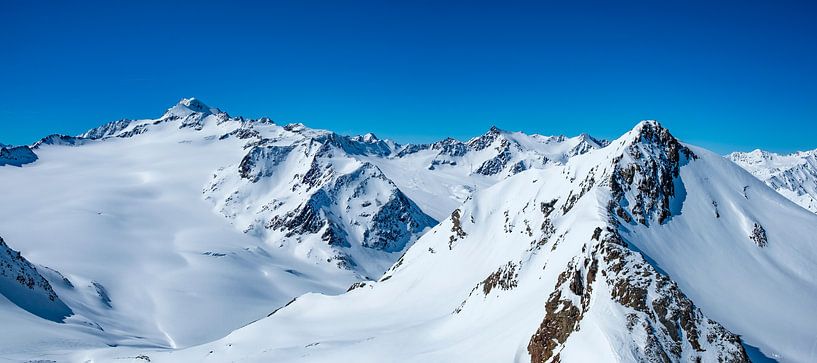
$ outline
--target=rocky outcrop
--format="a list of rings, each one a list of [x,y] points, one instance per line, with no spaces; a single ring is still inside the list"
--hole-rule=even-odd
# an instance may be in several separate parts
[[[385,153],[390,147],[377,138],[351,138],[320,132],[310,136],[307,130],[298,131],[308,137],[284,145],[278,140],[263,141],[251,147],[236,167],[230,167],[220,170],[205,191],[206,198],[214,200],[220,213],[228,217],[246,221],[242,228],[245,232],[259,234],[283,246],[318,240],[324,245],[318,247],[329,262],[336,261],[339,267],[359,271],[366,275],[382,274],[388,265],[379,261],[377,269],[366,265],[365,250],[374,251],[389,259],[392,253],[395,260],[425,229],[437,224],[435,220],[427,215],[373,164],[356,160],[351,153]]]
[[[510,148],[510,144],[507,140],[503,140],[496,149],[497,153],[494,157],[484,162],[474,173],[485,175],[492,175],[502,172],[511,160],[512,156]]]
[[[750,236],[749,236],[751,240],[755,242],[758,247],[765,247],[768,243],[768,239],[766,231],[763,226],[757,223],[754,223]]]
[[[133,120],[123,119],[121,120],[113,121],[101,126],[92,129],[87,131],[78,137],[95,140],[102,139],[109,137],[115,136],[124,130],[131,125],[132,121]]]
[[[27,260],[18,252],[12,249],[0,237],[0,294],[21,308],[33,314],[45,319],[57,322],[63,322],[65,318],[73,314],[70,308],[62,302],[48,281],[37,271],[36,267]]]
[[[693,152],[683,145],[656,121],[644,121],[634,130],[635,134],[622,155],[614,159],[614,170],[610,176],[609,183],[614,199],[618,204],[615,213],[645,225],[653,215],[659,224],[666,222],[673,212],[670,203],[671,199],[676,196],[676,185],[680,183],[679,174],[680,167],[697,157]],[[625,205],[631,206],[628,210],[624,211]]]
[[[492,126],[486,133],[469,141],[468,144],[469,147],[477,151],[482,150],[491,146],[496,139],[501,135],[502,131],[498,128],[496,126]]]
[[[27,146],[19,146],[15,147],[9,146],[2,146],[0,149],[0,166],[10,165],[13,166],[20,166],[31,163],[37,160],[38,156]]]
[[[271,176],[276,167],[280,165],[289,155],[294,148],[291,144],[290,146],[255,146],[245,155],[239,164],[238,171],[240,177],[255,182],[262,178]]]
[[[392,196],[373,216],[363,235],[363,246],[388,252],[397,252],[405,249],[413,237],[417,236],[425,229],[435,225],[436,221],[424,213],[407,197],[397,189]]]
[[[75,146],[84,144],[89,140],[84,138],[80,137],[57,134],[53,134],[43,138],[32,145],[32,149],[37,149],[44,145],[52,145],[71,146]]]
[[[668,277],[658,272],[636,252],[630,250],[614,228],[606,227],[606,232],[590,239],[585,249],[592,252],[588,256],[571,261],[558,278],[557,285],[545,304],[545,317],[527,346],[533,363],[559,361],[559,354],[569,337],[580,329],[582,319],[593,306],[593,299],[611,299],[625,312],[627,335],[633,342],[627,346],[638,347],[628,352],[636,361],[659,362],[709,361],[730,362],[749,362],[748,357],[738,336],[732,333],[716,322],[705,317]],[[592,296],[603,291],[610,291],[610,296]]]

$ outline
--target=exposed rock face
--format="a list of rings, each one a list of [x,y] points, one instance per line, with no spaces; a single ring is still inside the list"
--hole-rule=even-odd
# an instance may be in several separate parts
[[[466,235],[465,231],[462,229],[461,214],[460,209],[456,209],[452,214],[450,219],[452,224],[451,230],[452,234],[449,238],[448,246],[451,250],[453,248],[453,244],[459,239],[464,238]]]
[[[731,362],[749,362],[739,337],[731,333],[719,324],[705,317],[668,277],[658,272],[637,253],[629,249],[616,230],[608,226],[599,239],[591,238],[587,246],[590,255],[581,259],[575,259],[559,277],[555,288],[545,305],[545,318],[529,342],[528,347],[532,362],[559,362],[559,353],[570,336],[580,329],[582,319],[592,306],[593,294],[605,294],[609,290],[610,296],[599,296],[595,299],[611,299],[626,311],[628,335],[632,340],[632,346],[639,348],[628,353],[640,361],[657,362],[708,361]]]
[[[511,155],[510,144],[507,140],[503,140],[500,145],[496,148],[497,152],[496,156],[484,162],[475,172],[484,175],[493,175],[502,171],[510,161],[512,156]]]
[[[10,165],[13,166],[20,166],[34,162],[38,159],[37,155],[27,146],[19,146],[15,147],[7,146],[2,146],[0,149],[0,166]]]
[[[339,296],[309,294],[274,314],[220,341],[174,354],[220,360],[267,357],[288,359],[353,357],[365,352],[371,360],[410,361],[421,355],[435,361],[526,361],[538,362],[579,361],[678,362],[748,362],[740,338],[704,314],[680,288],[693,279],[673,269],[657,254],[648,254],[647,246],[668,241],[684,250],[683,241],[666,231],[703,219],[689,215],[703,211],[719,238],[744,249],[749,231],[742,229],[736,239],[720,238],[733,230],[735,211],[726,207],[747,202],[740,193],[744,178],[727,193],[696,184],[711,168],[711,155],[702,151],[699,158],[656,122],[646,122],[603,149],[543,169],[526,171],[480,192],[449,213],[450,217],[420,237],[379,280],[349,285],[349,293]],[[292,143],[272,137],[248,143],[246,162],[219,170],[206,192],[223,214],[249,233],[259,233],[271,242],[306,250],[350,270],[367,271],[361,251],[379,253],[401,249],[401,243],[390,245],[419,223],[409,199],[393,188],[379,167],[365,159],[351,158],[343,141],[293,125],[290,129],[306,138]],[[467,154],[477,152],[492,156],[496,146],[514,141],[508,135],[495,130],[469,144]],[[423,165],[441,155],[426,149],[408,155],[423,154]],[[413,340],[417,337],[434,336],[437,347]],[[713,218],[710,207],[719,200],[722,217]],[[401,223],[372,229],[373,224],[396,221]],[[360,137],[348,142],[376,142],[375,138]],[[262,156],[262,149],[289,147]],[[285,337],[268,335],[268,331],[286,331]],[[756,213],[755,220],[768,223],[764,215]],[[249,351],[229,349],[234,342]],[[671,272],[675,282],[657,265]],[[328,344],[324,342],[355,342],[351,344]]]
[[[492,126],[487,133],[483,135],[473,139],[468,142],[468,146],[472,148],[477,151],[482,150],[491,146],[496,139],[501,135],[502,130],[501,130],[495,126]]]
[[[62,302],[54,291],[50,283],[39,273],[35,267],[18,252],[11,249],[0,237],[0,294],[23,309],[42,318],[57,322],[61,322],[67,317],[73,314],[70,308]]]
[[[759,223],[754,223],[752,231],[750,235],[750,239],[756,243],[760,247],[764,247],[768,244],[768,240],[766,232],[764,228]]]
[[[113,121],[106,124],[87,131],[79,136],[78,137],[96,140],[114,136],[126,129],[130,125],[132,121],[127,119],[123,119],[121,120]]]
[[[32,149],[36,149],[44,145],[56,145],[71,146],[82,145],[89,140],[79,137],[57,134],[53,134],[43,138],[35,143],[32,147]]]
[[[631,250],[618,232],[621,223],[629,224],[634,219],[646,225],[651,215],[661,223],[671,216],[670,198],[674,197],[679,168],[695,156],[655,122],[641,123],[633,142],[624,149],[625,154],[613,159],[613,170],[609,184],[612,197],[607,217],[611,225],[596,228],[582,251],[590,251],[589,255],[575,257],[559,277],[555,288],[545,305],[545,317],[527,346],[533,362],[555,362],[560,360],[559,355],[571,335],[581,329],[581,322],[593,305],[593,294],[611,294],[594,299],[610,299],[626,311],[627,327],[634,349],[629,352],[637,361],[664,362],[698,361],[749,362],[739,338],[717,323],[705,317],[668,277],[658,272],[638,253]],[[573,200],[571,206],[586,193],[587,187],[581,187]],[[634,218],[620,206],[629,204],[634,206],[632,212]],[[594,170],[590,170],[588,177],[594,176]],[[563,213],[569,212],[570,208],[562,208]],[[582,184],[593,184],[586,179]]]
[[[615,213],[627,219],[633,219],[639,223],[646,225],[651,216],[655,216],[658,223],[664,223],[673,214],[670,201],[676,194],[676,182],[681,182],[678,178],[680,167],[696,157],[692,151],[682,145],[664,128],[656,122],[648,121],[641,124],[635,131],[634,139],[625,149],[625,153],[615,160],[614,171],[610,177],[609,182],[615,200],[618,204]],[[624,211],[625,205],[631,205],[629,211]]]
[[[461,168],[465,177],[476,176],[480,185],[467,181],[450,187],[461,199],[481,187],[528,169],[565,161],[568,156],[583,153],[601,146],[600,142],[587,136],[578,138],[550,137],[507,132],[493,127],[485,134],[466,142],[448,138],[431,144],[399,145],[371,134],[349,137],[326,131],[311,129],[301,124],[276,125],[268,118],[250,120],[231,116],[194,98],[186,98],[167,110],[160,118],[152,120],[117,120],[90,130],[78,136],[50,135],[35,145],[79,145],[114,138],[129,138],[177,129],[195,142],[201,142],[195,135],[201,135],[208,141],[238,142],[247,151],[240,161],[215,171],[215,176],[205,189],[205,197],[215,202],[217,211],[233,221],[242,231],[262,237],[282,247],[319,241],[330,250],[317,253],[313,252],[324,248],[319,246],[300,248],[317,260],[331,261],[365,270],[367,276],[377,275],[389,264],[382,260],[377,269],[360,267],[356,252],[360,247],[389,254],[402,251],[427,228],[437,223],[418,207],[412,195],[399,189],[379,168],[390,159],[419,157],[429,170],[444,169],[440,179],[451,179],[450,168]],[[447,205],[439,209],[448,213],[451,207]],[[405,165],[414,165],[414,161],[406,161]],[[210,135],[217,129],[221,134]],[[437,210],[435,215],[445,216]]]
[[[527,135],[500,130],[494,126],[485,133],[464,143],[450,138],[431,144],[415,144],[401,146],[394,157],[410,157],[418,153],[429,150],[436,152],[427,169],[436,170],[448,166],[453,167],[465,165],[469,167],[469,173],[477,175],[497,177],[507,177],[532,168],[540,168],[547,165],[564,163],[568,158],[603,147],[608,142],[595,139],[586,134],[570,139],[563,136],[549,137],[538,135]]]
[[[436,150],[440,150],[440,155],[444,155],[452,157],[458,157],[467,154],[468,148],[466,144],[456,140],[452,138],[447,138],[443,140],[432,144],[431,149]]]
[[[401,192],[401,191],[396,190],[392,197],[376,213],[372,218],[370,227],[365,230],[363,246],[388,252],[395,252],[402,251],[408,244],[412,236],[416,236],[426,228],[433,226],[436,222],[426,215],[410,200]]]
[[[611,289],[613,299],[630,310],[627,316],[628,323],[627,328],[632,332],[631,336],[635,341],[636,345],[643,348],[635,353],[649,361],[675,362],[680,361],[707,361],[714,358],[721,362],[748,362],[748,358],[744,350],[739,337],[731,333],[719,324],[705,317],[700,311],[667,276],[659,273],[640,256],[619,243],[620,239],[614,231],[608,231],[600,250],[603,261],[600,265],[604,270],[605,281]]]
[[[295,147],[291,145],[287,146],[273,146],[256,146],[251,149],[240,162],[238,169],[239,175],[243,178],[256,182],[263,177],[269,177],[277,166],[286,159],[289,154]]]
[[[515,288],[518,283],[517,278],[518,274],[516,273],[517,265],[513,262],[508,262],[507,264],[502,266],[489,276],[481,283],[483,294],[488,295],[494,288],[498,288],[502,290],[509,290]]]
[[[252,146],[237,167],[237,173],[231,168],[221,169],[205,191],[206,197],[215,201],[219,212],[238,222],[247,233],[259,234],[271,241],[292,247],[310,241],[320,241],[327,247],[315,246],[322,251],[323,259],[336,262],[338,266],[356,271],[365,276],[375,276],[384,272],[386,265],[368,266],[360,248],[380,252],[386,255],[401,252],[427,228],[436,224],[435,220],[428,216],[373,164],[366,162],[362,163],[351,157],[352,153],[383,153],[389,146],[375,138],[349,138],[330,133],[322,133],[282,145],[280,140],[261,140]],[[260,198],[252,196],[259,193],[264,196]]]

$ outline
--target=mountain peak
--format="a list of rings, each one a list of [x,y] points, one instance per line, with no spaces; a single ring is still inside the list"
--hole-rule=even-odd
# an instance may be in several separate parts
[[[184,98],[178,102],[186,107],[197,112],[209,112],[214,109],[207,105],[199,99],[194,97],[189,98]]]
[[[199,113],[206,115],[221,113],[219,109],[210,107],[195,97],[183,98],[178,103],[167,110],[164,117],[171,116],[185,117],[193,113]]]
[[[626,143],[631,144],[639,143],[644,144],[656,144],[660,145],[671,144],[678,144],[679,142],[671,133],[656,120],[642,120],[631,130],[622,137]]]
[[[379,140],[379,138],[373,133],[369,132],[362,136],[362,140],[365,142],[370,142],[368,143],[380,141]]]

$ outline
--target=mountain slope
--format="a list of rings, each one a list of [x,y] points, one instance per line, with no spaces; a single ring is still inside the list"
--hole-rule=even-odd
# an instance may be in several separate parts
[[[261,142],[252,147],[239,164],[219,170],[205,191],[206,198],[215,201],[218,211],[244,228],[245,232],[262,238],[290,251],[295,256],[307,252],[303,257],[317,262],[336,261],[338,266],[356,271],[366,278],[377,278],[398,258],[394,254],[403,252],[417,236],[438,222],[425,214],[374,165],[348,156],[341,145],[337,145],[337,135],[328,133],[327,137],[307,138],[283,145],[278,141]]]
[[[739,165],[794,202],[813,212],[817,213],[817,150],[782,155],[759,150],[746,153],[737,152],[729,154],[728,158]]]
[[[472,193],[522,171],[533,168],[541,168],[562,164],[570,158],[604,146],[606,142],[585,134],[574,137],[530,135],[519,132],[510,132],[493,127],[484,134],[465,142],[449,138],[430,144],[398,146],[396,154],[387,158],[364,157],[365,160],[378,166],[427,213],[437,219],[444,219]]]
[[[69,307],[63,303],[53,289],[50,283],[39,273],[35,267],[18,252],[8,247],[4,240],[0,237],[0,294],[21,308],[33,314],[45,319],[57,322],[63,322],[65,318],[73,314]]]
[[[706,150],[682,145],[657,123],[645,122],[606,147],[568,160],[564,166],[526,171],[477,193],[446,220],[418,240],[378,283],[355,284],[349,293],[336,296],[307,294],[265,318],[213,343],[172,353],[140,350],[154,361],[360,361],[691,361],[747,361],[740,337],[781,361],[808,362],[812,356],[814,316],[810,311],[817,303],[817,240],[817,217],[791,203],[737,166]],[[110,359],[136,352],[131,349],[98,352],[98,356]]]
[[[0,166],[10,165],[15,166],[20,166],[31,163],[37,160],[36,154],[27,146],[16,146],[16,147],[0,145]]]
[[[441,165],[431,170],[426,162],[442,151],[430,146],[400,145],[371,135],[345,136],[296,124],[278,125],[269,119],[247,119],[231,116],[196,99],[184,99],[156,119],[114,121],[76,136],[49,135],[28,148],[38,161],[23,168],[0,166],[0,189],[13,192],[0,195],[0,231],[37,265],[50,267],[43,273],[61,299],[74,313],[70,323],[39,330],[39,324],[14,336],[3,336],[17,351],[40,352],[36,357],[47,358],[49,346],[63,352],[60,344],[42,344],[40,337],[46,329],[61,337],[79,336],[84,347],[113,345],[180,348],[215,340],[308,292],[339,294],[354,282],[379,278],[421,234],[437,223],[434,217],[447,215],[475,190],[487,187],[513,173],[510,165],[493,175],[475,174],[462,159],[481,164],[504,153],[496,147],[514,140],[510,160],[547,168],[600,145],[590,137],[554,138],[491,130],[491,142],[456,143],[465,145],[458,165]],[[26,311],[11,308],[3,313],[17,321],[29,321]],[[419,169],[414,180],[403,176]],[[400,157],[400,153],[411,148],[418,151]],[[542,161],[545,154],[553,161]]]

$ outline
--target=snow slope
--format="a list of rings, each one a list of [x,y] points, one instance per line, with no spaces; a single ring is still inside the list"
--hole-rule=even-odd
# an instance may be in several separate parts
[[[308,293],[267,317],[210,344],[174,351],[127,348],[77,352],[72,359],[100,361],[143,355],[154,361],[322,362],[327,361],[520,362],[655,361],[747,361],[742,342],[758,347],[766,354],[784,362],[809,362],[815,359],[817,288],[817,217],[789,201],[734,164],[706,150],[681,144],[656,122],[644,122],[604,148],[570,158],[564,165],[523,172],[477,193],[431,231],[422,236],[379,281],[356,284],[350,292],[338,296]]]
[[[817,213],[817,150],[806,151],[783,155],[759,150],[746,153],[734,152],[727,157],[794,202],[813,212]]]
[[[49,135],[28,148],[36,162],[0,167],[0,190],[9,191],[0,195],[0,232],[35,265],[73,315],[63,324],[33,324],[0,333],[0,351],[13,359],[57,357],[77,347],[136,346],[164,349],[186,347],[218,339],[284,305],[294,297],[310,292],[333,294],[344,292],[352,283],[381,276],[420,235],[459,205],[469,195],[521,170],[512,166],[543,167],[565,162],[569,158],[602,145],[587,135],[574,138],[534,136],[494,130],[463,145],[464,154],[454,157],[459,163],[428,168],[432,159],[444,152],[433,145],[402,145],[370,135],[349,137],[296,124],[280,126],[266,118],[252,120],[231,116],[196,99],[184,99],[157,119],[114,121],[77,136]],[[19,324],[32,320],[30,314],[8,302],[0,313]],[[487,163],[497,172],[475,172],[464,165]],[[492,163],[500,155],[511,155],[507,162]],[[404,177],[413,169],[414,179]],[[54,336],[55,343],[43,344]],[[70,336],[71,343],[59,344]]]
[[[48,281],[37,271],[35,267],[18,252],[13,250],[0,237],[0,294],[21,308],[44,319],[56,322],[61,322],[74,313],[59,298]]]
[[[41,145],[37,150],[40,158],[35,164],[0,170],[0,184],[3,190],[15,190],[3,195],[3,205],[15,207],[0,209],[0,230],[30,260],[62,272],[77,288],[69,290],[54,286],[57,292],[74,311],[96,323],[107,333],[112,344],[130,344],[172,347],[200,343],[220,337],[284,304],[292,297],[308,291],[340,292],[357,278],[272,252],[272,248],[237,230],[228,221],[212,212],[212,205],[202,198],[201,189],[215,168],[243,157],[241,146],[230,142],[214,143],[190,131],[175,131],[166,133],[155,132],[150,138],[118,138],[67,149],[63,146]]]
[[[375,164],[425,211],[438,220],[446,217],[472,193],[522,171],[532,168],[541,168],[562,164],[572,157],[603,146],[606,142],[584,134],[575,137],[530,135],[519,132],[509,132],[493,127],[484,134],[464,142],[448,138],[432,144],[412,145],[401,146],[393,157],[385,158],[364,157],[365,160]]]

